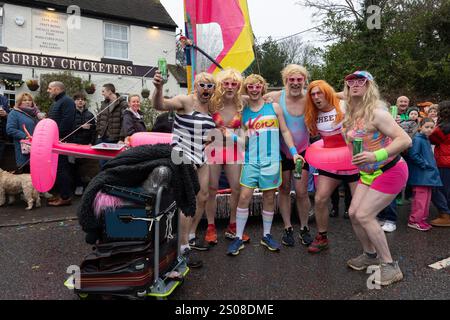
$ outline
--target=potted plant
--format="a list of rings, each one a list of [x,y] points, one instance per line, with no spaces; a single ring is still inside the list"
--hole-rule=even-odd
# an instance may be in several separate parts
[[[95,93],[96,89],[95,84],[89,81],[84,81],[83,86],[86,92],[86,93],[91,94]]]
[[[150,90],[146,88],[143,88],[141,92],[141,96],[144,98],[149,98],[150,94]]]
[[[34,91],[35,91],[39,88],[39,84],[38,80],[34,79],[30,79],[26,81],[26,84],[29,90]]]

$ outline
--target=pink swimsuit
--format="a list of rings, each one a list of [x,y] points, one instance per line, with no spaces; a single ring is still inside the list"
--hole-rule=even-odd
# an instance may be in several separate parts
[[[235,143],[231,146],[226,146],[218,147],[214,144],[214,149],[209,149],[208,164],[227,164],[242,163],[243,159],[243,148],[239,148],[239,144]],[[215,112],[212,117],[217,129],[224,128],[233,129],[237,129],[241,128],[242,120],[242,114],[238,111],[233,118],[232,118],[227,125],[219,112]]]

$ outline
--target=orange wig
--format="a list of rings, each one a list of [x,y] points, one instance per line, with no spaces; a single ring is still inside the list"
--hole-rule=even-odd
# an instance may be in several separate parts
[[[335,90],[326,81],[322,80],[317,80],[310,83],[307,89],[306,100],[305,123],[311,135],[314,136],[318,134],[317,124],[317,120],[319,111],[315,106],[313,101],[311,97],[311,92],[313,88],[318,87],[325,97],[329,104],[335,107],[337,113],[336,118],[334,123],[337,124],[341,122],[344,118],[344,114],[340,107],[340,101],[336,94]]]

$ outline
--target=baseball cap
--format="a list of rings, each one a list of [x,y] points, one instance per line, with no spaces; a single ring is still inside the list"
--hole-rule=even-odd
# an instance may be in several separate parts
[[[367,71],[355,71],[355,72],[350,74],[345,77],[345,80],[349,80],[359,78],[365,78],[368,80],[373,81],[374,79],[372,75]]]

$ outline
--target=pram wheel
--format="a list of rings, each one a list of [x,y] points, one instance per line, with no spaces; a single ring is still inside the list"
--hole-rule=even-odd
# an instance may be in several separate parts
[[[82,300],[88,300],[89,298],[89,294],[79,293],[81,294],[78,294],[79,299]]]

